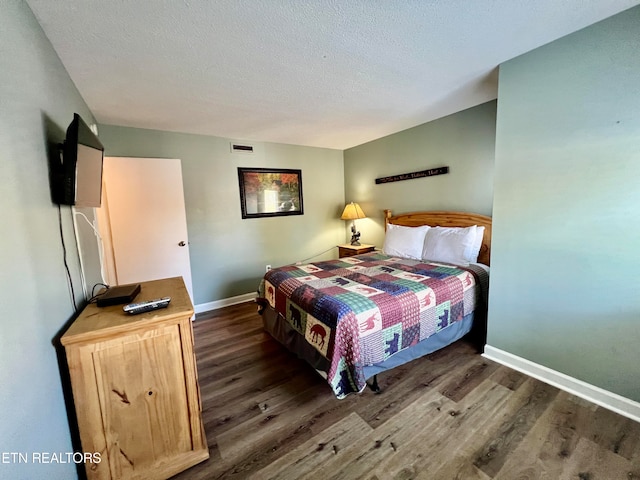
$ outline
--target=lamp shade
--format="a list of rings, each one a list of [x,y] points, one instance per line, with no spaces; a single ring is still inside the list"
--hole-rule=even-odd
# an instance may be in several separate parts
[[[345,206],[344,210],[341,216],[341,220],[353,220],[357,219],[366,218],[366,216],[360,206],[356,203],[351,202]]]

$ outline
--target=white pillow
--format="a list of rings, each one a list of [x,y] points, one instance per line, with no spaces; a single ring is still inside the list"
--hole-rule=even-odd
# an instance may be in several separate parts
[[[422,253],[425,240],[425,236],[430,227],[428,226],[410,227],[388,224],[383,248],[383,252],[388,255],[420,260]]]
[[[485,228],[484,226],[476,226],[476,236],[470,253],[469,260],[470,263],[477,263],[478,256],[481,248],[484,234]]]
[[[435,227],[428,230],[425,236],[424,247],[422,253],[422,259],[430,261],[451,263],[461,265],[468,265],[472,256],[472,252],[476,238],[476,234],[477,226],[473,226],[464,228],[454,227]]]

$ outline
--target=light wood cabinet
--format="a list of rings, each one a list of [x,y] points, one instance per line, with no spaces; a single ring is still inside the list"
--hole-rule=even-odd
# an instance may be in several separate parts
[[[89,304],[61,338],[67,357],[79,430],[83,451],[89,453],[100,452],[101,463],[86,463],[86,472],[89,479],[165,479],[209,457],[201,415],[201,405],[194,352],[191,320],[194,310],[182,278],[178,277],[142,283],[140,292],[134,302],[170,296],[172,301],[167,308],[132,316],[123,312],[121,305],[100,308]]]

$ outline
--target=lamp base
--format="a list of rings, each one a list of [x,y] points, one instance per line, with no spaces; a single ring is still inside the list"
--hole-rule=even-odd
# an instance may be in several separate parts
[[[351,239],[351,245],[356,246],[360,246],[361,244],[359,241],[360,236],[360,232],[355,231],[351,231],[353,232]]]

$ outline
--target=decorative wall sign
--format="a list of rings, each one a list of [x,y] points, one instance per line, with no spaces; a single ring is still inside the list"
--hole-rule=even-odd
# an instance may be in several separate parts
[[[420,171],[410,173],[391,176],[374,179],[376,184],[388,183],[393,182],[418,178],[426,177],[444,174],[449,173],[449,167],[448,166],[444,167],[441,167]]]
[[[238,172],[242,215],[242,219],[292,215],[303,215],[303,204],[301,170],[260,168],[246,168],[238,167]]]

